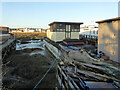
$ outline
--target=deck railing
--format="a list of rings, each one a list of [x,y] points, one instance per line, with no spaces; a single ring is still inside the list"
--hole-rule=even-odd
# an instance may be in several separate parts
[[[80,33],[79,38],[80,38],[93,39],[98,40],[98,36],[88,35],[84,35],[86,34],[82,35]]]

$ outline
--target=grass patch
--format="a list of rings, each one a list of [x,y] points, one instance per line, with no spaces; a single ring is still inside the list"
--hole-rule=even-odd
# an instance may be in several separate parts
[[[25,32],[27,33],[23,32],[13,32],[15,33],[11,33],[15,35],[15,37],[20,39],[23,38],[29,38],[27,39],[32,38],[34,38],[32,39],[37,38],[42,38],[46,37],[46,33],[34,32]]]
[[[9,69],[10,67],[13,68],[10,72],[10,76],[8,77],[17,76],[18,76],[24,79],[24,82],[21,82],[17,81],[13,83],[13,81],[10,81],[8,78],[9,83],[6,85],[7,80],[3,81],[3,86],[14,88],[33,88],[38,82],[46,72],[50,66],[51,65],[51,61],[49,61],[46,57],[39,54],[33,55],[32,56],[26,55],[22,55],[22,53],[26,52],[30,52],[34,50],[28,49],[30,50],[25,49],[27,50],[22,50],[18,52],[20,53],[14,54],[14,58],[12,58],[12,63],[11,61],[8,65]],[[56,77],[56,67],[53,67],[41,83],[38,87],[39,88],[55,88],[57,80]]]

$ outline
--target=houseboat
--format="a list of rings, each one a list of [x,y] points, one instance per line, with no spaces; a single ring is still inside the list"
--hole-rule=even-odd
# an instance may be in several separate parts
[[[80,25],[84,23],[81,22],[53,22],[49,24],[50,28],[50,30],[47,30],[47,37],[53,41],[56,42],[63,41],[65,39],[79,39]]]

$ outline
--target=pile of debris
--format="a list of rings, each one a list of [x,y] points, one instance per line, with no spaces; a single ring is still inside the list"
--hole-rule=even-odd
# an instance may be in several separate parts
[[[81,89],[88,90],[88,88],[114,88],[119,87],[118,82],[119,84],[120,80],[115,78],[116,77],[111,77],[111,75],[107,73],[110,72],[104,68],[98,67],[97,67],[94,65],[87,64],[74,61],[75,62],[70,63],[66,62],[60,62],[58,65],[58,73],[57,77],[60,85],[62,88],[74,88],[78,89],[77,88]]]

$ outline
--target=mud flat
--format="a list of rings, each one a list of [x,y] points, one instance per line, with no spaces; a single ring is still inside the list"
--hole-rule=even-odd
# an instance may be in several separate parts
[[[3,67],[3,71],[7,73],[3,75],[3,87],[6,88],[31,88],[31,89],[35,86],[45,73],[47,71],[51,64],[54,59],[54,57],[50,55],[48,51],[46,50],[44,46],[44,42],[40,40],[24,40],[25,43],[17,43],[16,46],[16,51],[12,53],[12,54],[7,60],[7,61],[11,61],[5,66],[7,67]],[[37,88],[55,88],[57,86],[56,71],[56,64],[50,71],[40,84],[39,84]]]

